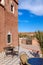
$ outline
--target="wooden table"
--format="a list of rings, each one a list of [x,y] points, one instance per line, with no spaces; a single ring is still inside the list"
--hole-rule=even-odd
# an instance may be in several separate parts
[[[6,55],[10,55],[14,56],[14,48],[16,47],[4,47],[5,55],[8,56]]]
[[[18,55],[18,51],[14,50],[16,48],[14,47],[4,47],[5,55],[7,56],[8,55],[12,55],[12,57],[15,55],[19,56]]]

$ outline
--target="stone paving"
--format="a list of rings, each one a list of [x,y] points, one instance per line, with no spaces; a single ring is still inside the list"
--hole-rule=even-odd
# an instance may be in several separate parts
[[[1,53],[0,54],[0,65],[19,65],[19,60],[20,62],[19,55],[18,57],[16,56],[15,55],[12,59],[12,56],[7,56],[5,57],[6,56]]]
[[[30,57],[30,54],[28,53],[27,52],[27,51],[30,52],[28,51],[32,52],[36,52],[39,51],[40,58],[41,56],[42,58],[42,54],[41,51],[40,46],[28,45],[21,44],[20,46],[23,46],[21,47],[27,50],[26,52],[28,54],[29,54]]]
[[[24,53],[28,54],[29,57],[33,57],[29,52],[28,50],[21,47],[20,46],[19,52],[19,56],[14,56],[12,59],[12,56],[8,55],[10,56],[5,56],[5,54],[4,53],[0,53],[0,65],[21,65],[19,64],[20,62],[20,54],[26,52]]]
[[[0,65],[21,65],[19,64],[20,62],[20,54],[22,53],[26,53],[27,54],[29,58],[33,58],[35,57],[31,54],[29,53],[33,51],[22,47],[25,47],[23,45],[19,47],[19,51],[19,56],[17,56],[15,55],[12,59],[12,56],[5,56],[5,54],[4,53],[0,53]],[[18,47],[16,48],[17,50],[18,48]],[[29,48],[29,47],[28,46],[28,48]]]

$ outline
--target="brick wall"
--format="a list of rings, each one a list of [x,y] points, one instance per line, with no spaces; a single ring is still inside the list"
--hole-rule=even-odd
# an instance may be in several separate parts
[[[16,46],[18,45],[18,27],[17,16],[15,16],[11,13],[9,12],[5,9],[4,8],[4,7],[0,5],[0,52],[3,51],[3,48],[8,45],[7,39],[7,35],[9,31],[12,35],[12,40],[11,45]]]
[[[5,7],[8,12],[12,12],[10,11],[11,9],[11,1],[12,1],[12,3],[14,7],[14,16],[19,16],[17,15],[18,13],[18,9],[17,11],[18,7],[17,5],[14,1],[14,0],[9,0],[5,0]],[[17,1],[19,0],[16,0]]]
[[[5,32],[5,27],[4,29],[5,23],[4,25],[5,21],[4,9],[1,5],[0,8],[0,51],[2,51],[2,46],[3,48],[5,41],[4,43],[5,39],[4,40],[5,36],[3,35],[5,35],[4,30]]]

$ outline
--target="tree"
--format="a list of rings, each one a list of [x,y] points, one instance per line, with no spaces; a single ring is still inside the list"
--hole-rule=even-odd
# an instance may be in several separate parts
[[[35,35],[41,47],[43,48],[43,33],[39,31],[34,33],[36,34]]]
[[[18,36],[20,37],[18,38],[22,38],[23,36],[21,32]]]

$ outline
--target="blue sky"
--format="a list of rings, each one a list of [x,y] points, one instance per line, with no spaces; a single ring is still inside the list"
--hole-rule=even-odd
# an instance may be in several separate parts
[[[43,31],[43,0],[19,0],[18,11],[18,31],[21,32],[32,32],[39,31],[37,30]]]

